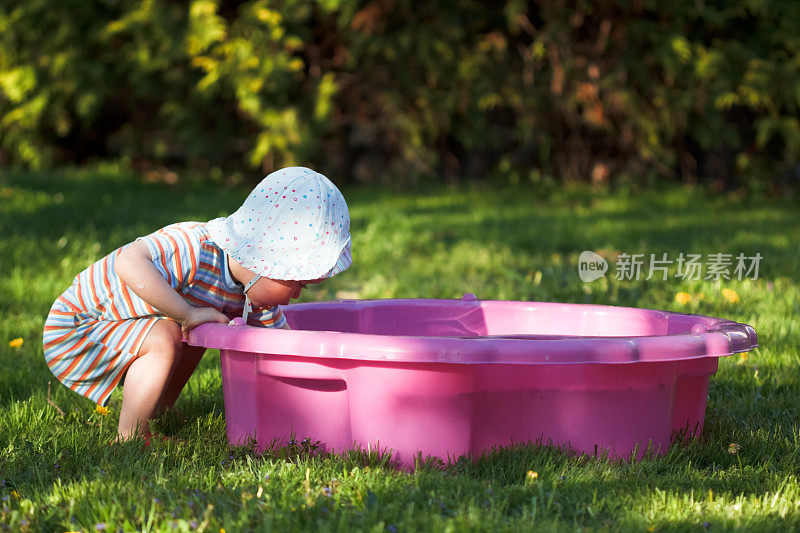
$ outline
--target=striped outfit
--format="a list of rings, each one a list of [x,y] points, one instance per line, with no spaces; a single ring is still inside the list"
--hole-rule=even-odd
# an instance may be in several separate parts
[[[147,334],[157,321],[168,318],[139,297],[122,282],[114,271],[115,260],[126,245],[104,257],[76,276],[72,285],[54,302],[45,324],[43,338],[45,359],[51,371],[64,385],[102,405],[106,404],[111,393],[135,359]],[[227,256],[210,238],[204,223],[186,222],[171,225],[139,239],[147,245],[154,264],[160,275],[194,307],[213,307],[230,318],[242,315],[245,299],[242,286],[234,281],[230,274]],[[248,324],[270,327],[283,327],[287,322],[277,305],[250,314]]]

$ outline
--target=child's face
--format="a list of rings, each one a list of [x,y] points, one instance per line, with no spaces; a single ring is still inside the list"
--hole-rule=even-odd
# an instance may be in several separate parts
[[[265,307],[277,305],[285,305],[289,303],[291,299],[298,299],[302,290],[306,285],[318,283],[322,281],[321,279],[304,281],[284,280],[278,280],[262,277],[251,286],[247,293],[252,304],[259,307]]]

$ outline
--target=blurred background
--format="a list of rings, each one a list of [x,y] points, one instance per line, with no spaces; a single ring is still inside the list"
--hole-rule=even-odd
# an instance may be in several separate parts
[[[6,0],[0,4],[0,168],[40,169],[113,160],[152,180],[172,183],[185,174],[216,182],[254,181],[274,168],[297,163],[312,166],[344,183],[406,186],[421,182],[493,181],[550,188],[571,182],[649,187],[658,180],[707,184],[712,191],[739,190],[776,195],[794,194],[800,184],[800,3],[780,0],[574,1],[523,2],[374,0],[267,1],[195,0]]]

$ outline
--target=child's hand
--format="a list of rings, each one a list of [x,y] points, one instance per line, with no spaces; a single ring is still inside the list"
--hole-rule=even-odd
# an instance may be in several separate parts
[[[200,308],[192,308],[186,316],[181,325],[184,337],[187,337],[189,331],[201,324],[209,322],[214,322],[227,324],[230,321],[228,317],[215,309],[208,307],[202,307]]]

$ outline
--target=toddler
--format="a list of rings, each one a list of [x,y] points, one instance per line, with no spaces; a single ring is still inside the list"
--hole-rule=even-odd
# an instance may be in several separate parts
[[[289,327],[279,307],[298,297],[307,284],[319,282],[347,269],[351,263],[350,214],[342,194],[325,176],[301,166],[276,171],[263,179],[234,214],[204,223],[188,222],[173,224],[115,250],[79,274],[68,289],[54,302],[45,324],[43,338],[45,359],[51,371],[62,384],[104,406],[117,383],[123,382],[123,396],[118,429],[118,440],[149,432],[148,421],[173,405],[203,354],[205,349],[186,345],[182,340],[189,330],[205,322],[227,323],[241,314],[250,325],[283,328]]]

